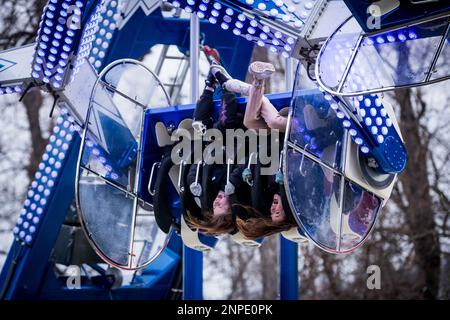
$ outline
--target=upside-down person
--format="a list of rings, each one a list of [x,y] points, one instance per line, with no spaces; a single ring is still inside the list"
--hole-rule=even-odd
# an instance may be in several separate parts
[[[234,164],[229,166],[223,158],[223,164],[202,164],[194,163],[189,167],[186,182],[188,189],[188,196],[192,201],[185,201],[190,207],[187,211],[186,221],[189,227],[210,235],[229,234],[235,230],[235,224],[231,210],[236,198],[242,195],[242,192],[236,192],[243,186],[242,173],[245,166]],[[213,97],[217,83],[214,74],[210,71],[206,80],[204,90],[196,106],[193,124],[194,130],[204,135],[207,130],[213,128],[220,130],[225,135],[227,129],[243,128],[243,115],[238,113],[238,107],[235,94],[226,90],[222,90],[220,117],[216,122],[213,117],[214,105]],[[250,199],[249,193],[246,198]]]
[[[289,230],[298,226],[293,216],[287,201],[282,182],[280,180],[281,172],[279,172],[278,179],[274,176],[266,176],[261,184],[260,197],[254,206],[240,203],[233,204],[233,212],[236,217],[236,225],[239,231],[248,239],[257,239],[262,237]],[[224,90],[231,91],[248,96],[248,100],[244,118],[244,125],[249,129],[273,129],[285,132],[287,124],[287,117],[289,109],[284,107],[279,113],[269,100],[264,94],[265,79],[271,76],[275,70],[272,64],[257,61],[252,63],[249,67],[249,71],[253,76],[254,79],[251,85],[236,79],[232,79],[220,65],[213,65],[212,71]],[[245,174],[243,178],[245,181]]]
[[[236,208],[238,216],[236,220],[236,224],[238,229],[246,238],[254,240],[292,229],[298,227],[287,203],[280,190],[281,186],[273,185],[268,192],[268,195],[272,194],[272,201],[268,209],[261,212],[250,206],[237,205]]]
[[[289,230],[298,226],[290,209],[284,188],[282,172],[280,171],[275,175],[261,175],[261,167],[257,166],[258,170],[253,174],[260,175],[253,181],[252,200],[252,206],[240,205],[234,205],[234,212],[237,216],[236,221],[236,225],[239,231],[247,238],[253,240]],[[245,173],[242,178],[246,180]]]

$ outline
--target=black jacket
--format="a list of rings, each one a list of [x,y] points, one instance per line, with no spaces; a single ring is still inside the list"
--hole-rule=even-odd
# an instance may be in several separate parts
[[[201,166],[198,183],[200,183],[202,191],[198,197],[200,201],[202,210],[210,210],[217,195],[221,191],[225,191],[225,187],[227,183],[227,165],[223,164],[216,164],[208,165],[206,164]],[[232,165],[230,175],[230,183],[232,183],[235,188],[235,193],[229,197],[233,200],[238,201],[246,195],[248,199],[250,198],[249,193],[249,188],[245,188],[247,184],[242,180],[242,173],[245,168],[245,165]],[[188,190],[192,197],[197,197],[191,193],[190,186],[194,183],[196,178],[197,164],[194,164],[190,166],[186,181]]]

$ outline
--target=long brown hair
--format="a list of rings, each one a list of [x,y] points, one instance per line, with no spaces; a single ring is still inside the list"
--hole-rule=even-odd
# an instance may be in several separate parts
[[[204,219],[200,219],[195,217],[187,210],[187,214],[185,218],[187,225],[192,229],[197,229],[203,234],[215,236],[215,235],[226,234],[232,233],[236,227],[231,213],[223,215],[218,216],[214,216],[212,210],[205,213],[204,215]]]
[[[258,212],[257,210],[252,207],[248,206],[240,205],[236,204],[235,206],[238,206],[243,209],[247,211],[249,218],[244,220],[238,217],[236,220],[236,225],[239,231],[247,238],[253,240],[263,237],[269,236],[280,232],[287,231],[294,227],[298,227],[299,226],[286,215],[286,220],[279,222],[273,222],[271,217],[267,217]]]

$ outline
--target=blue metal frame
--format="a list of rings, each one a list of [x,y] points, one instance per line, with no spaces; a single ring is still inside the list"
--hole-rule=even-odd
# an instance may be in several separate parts
[[[183,249],[183,299],[186,300],[203,300],[203,253],[199,251],[194,250],[184,246]]]
[[[12,245],[0,276],[0,292],[4,292],[5,299],[165,299],[169,298],[175,281],[181,271],[182,253],[184,249],[184,299],[195,300],[203,298],[202,276],[203,264],[201,253],[184,247],[178,235],[174,235],[167,248],[157,261],[133,279],[132,284],[113,291],[107,290],[92,283],[86,277],[82,277],[82,287],[78,290],[69,290],[66,286],[66,277],[57,278],[53,270],[54,264],[51,260],[51,253],[68,210],[73,200],[77,159],[80,140],[78,135],[74,134],[60,171],[39,222],[39,228],[29,244],[23,239],[16,238]],[[124,27],[112,37],[106,57],[102,62],[103,66],[114,60],[125,57],[138,59],[149,52],[150,48],[157,44],[177,45],[182,53],[187,53],[189,46],[189,20],[174,18],[164,18],[158,9],[147,17],[140,8]],[[244,39],[225,32],[217,26],[201,21],[201,31],[206,44],[219,50],[223,63],[233,77],[244,80],[246,73],[254,45]],[[155,143],[154,123],[161,121],[167,125],[171,123],[176,124],[184,118],[191,117],[195,106],[191,104],[186,106],[175,106],[149,110],[146,119],[145,137],[146,141],[145,155],[142,184],[148,183],[148,164],[162,156]],[[295,298],[294,292],[298,286],[293,279],[297,259],[296,244],[282,240],[280,269],[282,298],[291,299]],[[290,105],[291,93],[268,95],[277,109]],[[246,102],[244,98],[238,98],[243,111]],[[143,30],[152,30],[151,35]],[[215,111],[218,115],[218,101]],[[60,123],[59,131],[64,129]],[[284,282],[290,283],[286,288]],[[176,208],[176,202],[171,205]]]
[[[189,49],[189,35],[190,27],[188,19],[170,18],[164,18],[158,9],[147,17],[142,10],[138,10],[131,19],[115,37],[112,41],[107,60],[103,63],[106,65],[116,60],[123,58],[128,58],[139,59],[149,52],[150,48],[157,44],[176,45],[182,53],[188,53]],[[250,60],[254,45],[242,38],[234,36],[233,34],[224,32],[218,26],[212,25],[204,21],[200,21],[200,32],[205,43],[211,47],[217,49],[220,53],[222,62],[232,76],[239,79],[244,80],[247,73],[247,67]],[[148,31],[143,30],[152,30],[150,38],[148,35]]]
[[[280,300],[299,300],[299,284],[298,261],[298,244],[290,241],[281,236],[280,237],[280,250],[279,254],[280,262],[280,272],[279,278],[280,292]]]
[[[431,17],[450,12],[450,4],[446,1],[434,2],[423,4],[413,4],[409,1],[401,1],[398,8],[380,18],[380,28],[371,30],[369,21],[371,21],[369,6],[374,4],[366,0],[344,0],[344,1],[351,11],[364,31],[369,32],[378,32],[382,30],[410,23],[414,21]]]

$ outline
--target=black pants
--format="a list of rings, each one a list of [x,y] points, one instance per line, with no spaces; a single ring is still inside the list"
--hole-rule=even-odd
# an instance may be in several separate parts
[[[238,113],[238,107],[235,94],[226,90],[222,90],[221,107],[219,116],[217,121],[215,123],[213,115],[214,105],[213,97],[214,93],[208,90],[204,90],[200,98],[197,103],[194,113],[194,121],[200,121],[209,129],[213,127],[222,131],[228,129],[243,128],[243,118],[242,114]]]

